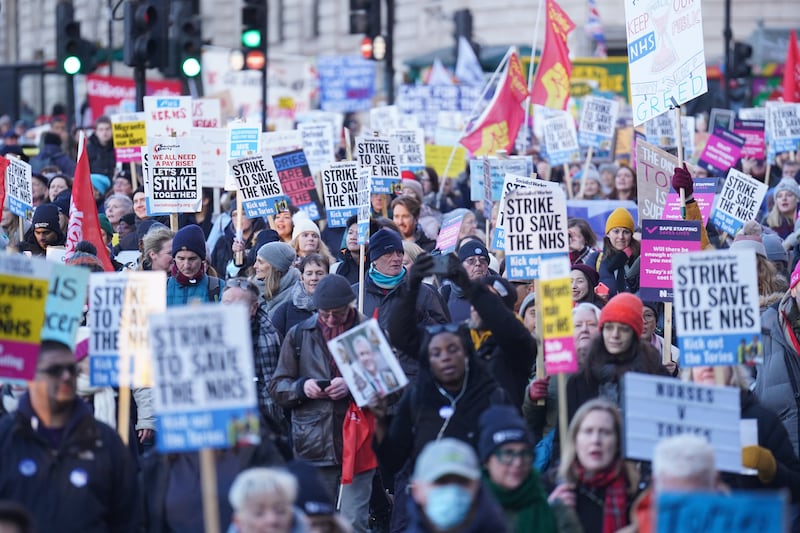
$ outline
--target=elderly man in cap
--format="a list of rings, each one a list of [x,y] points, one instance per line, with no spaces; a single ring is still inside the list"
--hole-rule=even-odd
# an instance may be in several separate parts
[[[220,300],[220,279],[207,274],[206,250],[205,237],[201,228],[196,225],[189,225],[180,229],[174,236],[172,244],[172,252],[173,262],[167,284],[167,306],[185,305],[193,301],[206,302],[216,302]]]
[[[434,288],[421,282],[425,276],[416,278],[410,276],[403,264],[403,248],[402,239],[399,233],[389,228],[382,228],[370,237],[368,250],[370,265],[365,280],[363,302],[363,311],[366,316],[377,318],[382,329],[388,330],[391,323],[401,316],[411,321],[403,324],[414,323],[428,325],[438,323],[446,323],[450,321],[450,315],[440,296]],[[399,354],[398,358],[406,374],[416,374],[416,362],[404,354]],[[413,306],[412,310],[398,314],[397,307],[401,299],[412,290],[415,298],[408,304]],[[359,293],[359,284],[353,286],[354,292]]]
[[[458,258],[468,275],[470,280],[477,280],[488,275],[490,271],[489,267],[490,259],[488,250],[479,240],[471,239],[462,244],[458,251]],[[470,315],[470,303],[463,291],[457,286],[451,283],[447,283],[441,286],[440,292],[447,305],[452,321],[458,323],[466,321]]]
[[[427,444],[418,457],[411,480],[411,499],[408,507],[409,521],[407,532],[434,533],[457,531],[464,533],[477,532],[501,533],[507,531],[504,515],[481,482],[481,469],[475,451],[467,444],[457,439],[444,438]]]
[[[337,274],[331,274],[321,279],[312,297],[318,312],[289,330],[282,346],[277,368],[269,385],[270,394],[279,405],[291,411],[291,432],[295,458],[304,460],[318,467],[331,498],[336,494],[341,473],[343,446],[343,423],[350,401],[348,388],[328,348],[329,341],[357,325],[363,320],[353,305],[356,298],[347,279]],[[369,505],[374,469],[354,475],[352,484],[342,486],[341,509],[343,515],[352,522],[356,533],[365,533],[368,527]]]

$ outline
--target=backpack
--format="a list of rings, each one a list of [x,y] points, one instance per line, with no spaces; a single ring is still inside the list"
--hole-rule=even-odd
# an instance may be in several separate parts
[[[208,276],[208,296],[209,302],[220,302],[221,283],[220,278],[212,276]]]

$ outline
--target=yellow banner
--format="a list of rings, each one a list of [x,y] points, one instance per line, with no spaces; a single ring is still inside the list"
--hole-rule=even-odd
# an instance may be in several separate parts
[[[542,339],[548,339],[572,337],[574,328],[572,316],[573,305],[571,280],[567,277],[553,280],[540,280],[540,287],[542,302]]]
[[[140,121],[128,122],[112,123],[113,140],[115,148],[126,148],[141,147],[146,145],[146,133],[145,120]]]
[[[28,343],[38,344],[45,318],[45,307],[48,290],[48,280],[12,276],[0,273],[0,291],[2,295],[2,303],[0,303],[0,339]]]
[[[453,149],[453,146],[429,145],[425,144],[425,151],[426,165],[433,168],[441,179],[445,177],[456,178],[464,171],[467,159],[467,150],[462,146],[458,146],[453,157],[447,177],[444,175],[448,160]]]

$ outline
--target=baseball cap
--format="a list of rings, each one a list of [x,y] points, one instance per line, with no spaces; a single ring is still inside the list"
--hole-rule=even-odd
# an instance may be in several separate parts
[[[470,480],[476,480],[480,478],[480,468],[476,454],[472,447],[458,439],[450,438],[444,438],[437,441],[429,442],[418,456],[412,478],[415,481],[420,481],[426,483],[432,483],[448,475],[455,475]]]

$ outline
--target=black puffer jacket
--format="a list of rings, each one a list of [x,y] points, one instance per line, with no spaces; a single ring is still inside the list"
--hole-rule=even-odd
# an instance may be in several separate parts
[[[104,175],[112,179],[115,173],[116,161],[113,140],[106,145],[102,145],[96,135],[92,134],[89,138],[87,145],[90,172]]]

